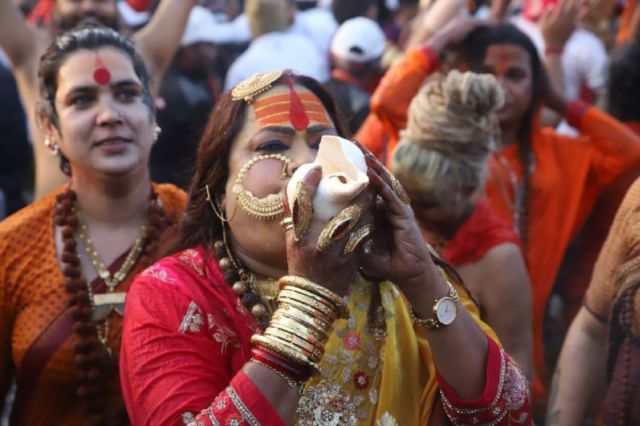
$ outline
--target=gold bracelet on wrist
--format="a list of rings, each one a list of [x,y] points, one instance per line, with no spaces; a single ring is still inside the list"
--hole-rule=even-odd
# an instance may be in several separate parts
[[[333,311],[335,308],[334,304],[326,299],[311,292],[300,287],[290,286],[285,286],[280,292],[280,293],[284,292],[285,294],[292,293],[303,296],[306,298],[309,298],[323,304]]]
[[[300,351],[312,361],[317,363],[321,359],[324,352],[323,347],[319,347],[315,344],[290,333],[276,328],[269,328],[263,336],[273,338],[276,340],[287,346],[291,349],[295,349]]]
[[[278,319],[275,319],[270,322],[269,327],[273,327],[281,329],[297,335],[302,338],[306,339],[308,336],[319,342],[325,342],[329,339],[327,335],[319,331],[313,327],[306,327],[303,325],[301,325],[295,321],[288,318],[278,317]]]
[[[334,306],[338,314],[338,318],[348,318],[348,310],[342,299],[337,295],[331,291],[302,277],[287,275],[279,279],[279,285],[281,289],[288,285],[301,288],[310,292],[326,300]]]
[[[446,296],[435,299],[432,309],[432,318],[423,318],[419,317],[414,308],[410,308],[410,315],[413,322],[426,329],[432,331],[451,324],[456,319],[459,298],[455,288],[448,279],[446,282],[449,288],[449,291]]]
[[[318,339],[307,333],[301,334],[280,328],[276,324],[267,328],[264,335],[272,335],[286,340],[289,339],[292,343],[310,350],[317,350],[322,352],[324,349],[325,341]]]
[[[313,324],[313,320],[306,320],[296,316],[292,311],[286,312],[283,309],[275,312],[273,317],[269,325],[271,325],[277,321],[281,324],[288,326],[295,327],[296,330],[301,328],[321,339],[328,340],[329,332],[330,330],[324,328],[320,328]]]
[[[336,310],[330,308],[323,304],[312,299],[307,299],[303,296],[290,292],[282,294],[282,290],[277,299],[278,303],[287,303],[309,311],[313,310],[313,315],[324,317],[333,323],[337,318]]]
[[[284,312],[301,319],[322,331],[330,332],[333,326],[333,321],[329,321],[329,319],[322,317],[314,316],[313,313],[303,307],[297,306],[292,305],[288,303],[281,303],[276,310],[281,310]]]

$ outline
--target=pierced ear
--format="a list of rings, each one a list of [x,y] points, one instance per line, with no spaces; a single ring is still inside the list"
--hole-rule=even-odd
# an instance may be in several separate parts
[[[43,100],[39,100],[36,104],[36,109],[35,113],[36,123],[37,127],[44,132],[46,137],[50,139],[55,135],[59,133],[56,124],[52,122],[52,118],[54,114],[51,107],[47,102]]]

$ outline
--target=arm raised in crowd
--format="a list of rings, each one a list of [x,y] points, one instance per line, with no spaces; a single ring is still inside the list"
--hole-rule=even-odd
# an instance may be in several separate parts
[[[160,4],[150,21],[145,27],[134,34],[133,38],[140,53],[151,75],[158,80],[171,62],[175,53],[180,45],[180,41],[192,7],[195,3],[194,0],[164,0]]]
[[[34,60],[33,53],[37,43],[38,31],[28,25],[23,15],[13,0],[0,0],[0,46],[7,54],[12,63],[15,68],[24,68],[28,62]]]
[[[371,111],[375,113],[382,122],[387,133],[393,138],[397,138],[400,130],[406,127],[407,114],[410,103],[428,76],[437,70],[439,63],[439,55],[447,48],[458,43],[481,23],[471,18],[458,18],[451,21],[429,39],[427,43],[408,51],[405,56],[392,66],[382,80],[371,99]]]

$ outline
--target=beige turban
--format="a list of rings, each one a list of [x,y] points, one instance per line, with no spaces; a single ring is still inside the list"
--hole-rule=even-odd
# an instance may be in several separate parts
[[[494,111],[504,103],[503,92],[492,75],[468,72],[462,73],[455,70],[445,76],[437,75],[426,84],[413,99],[409,108],[407,128],[400,134],[401,142],[393,153],[392,166],[393,172],[413,194],[412,198],[424,196],[434,203],[457,202],[471,191],[477,190],[483,183],[486,173],[486,161],[499,136],[499,124]]]

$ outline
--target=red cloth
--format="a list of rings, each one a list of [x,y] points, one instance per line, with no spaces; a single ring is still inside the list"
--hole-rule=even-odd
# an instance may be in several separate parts
[[[441,253],[444,259],[454,267],[458,267],[467,264],[474,263],[484,256],[487,252],[496,246],[505,243],[513,243],[521,247],[521,241],[514,231],[494,212],[487,199],[483,198],[477,204],[474,211],[459,228]]]
[[[208,259],[202,249],[192,249],[164,259],[150,267],[137,277],[127,296],[120,364],[123,396],[133,425],[183,425],[193,421],[200,425],[214,425],[212,418],[224,425],[233,423],[234,418],[250,423],[250,414],[262,425],[284,425],[279,416],[249,378],[239,371],[250,358],[250,337],[258,330],[256,322],[225,281],[215,259]]]
[[[27,19],[28,23],[35,26],[48,26],[51,22],[52,17],[55,6],[55,0],[39,0],[35,7],[31,11]]]
[[[127,0],[127,2],[131,8],[138,12],[144,12],[149,10],[150,2],[150,0]]]
[[[459,399],[443,378],[438,373],[437,378],[439,384],[445,412],[454,425],[465,424],[472,425],[479,424],[510,425],[514,424],[525,425],[533,425],[533,420],[530,414],[530,406],[528,395],[528,385],[522,373],[517,366],[509,357],[491,338],[487,337],[488,345],[485,385],[482,396],[474,401],[467,401]],[[481,409],[477,407],[486,407]]]

